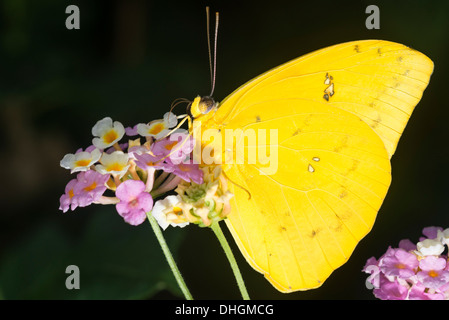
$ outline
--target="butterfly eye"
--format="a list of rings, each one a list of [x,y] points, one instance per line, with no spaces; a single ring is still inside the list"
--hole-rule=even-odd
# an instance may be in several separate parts
[[[209,113],[212,109],[216,108],[217,104],[212,97],[208,96],[204,96],[204,97],[197,96],[188,106],[187,108],[187,112],[191,117],[195,119],[201,116],[201,115],[205,115]]]
[[[206,114],[210,112],[216,105],[216,103],[212,97],[208,96],[203,96],[205,97],[202,97],[199,103],[199,109],[202,114]]]

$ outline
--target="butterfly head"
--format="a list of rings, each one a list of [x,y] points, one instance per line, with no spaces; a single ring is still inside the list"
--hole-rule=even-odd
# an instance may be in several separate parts
[[[204,96],[204,97],[197,96],[192,103],[188,105],[187,111],[190,116],[194,119],[197,119],[203,116],[208,114],[213,110],[215,111],[218,105],[218,103],[214,101],[213,97],[208,96]]]

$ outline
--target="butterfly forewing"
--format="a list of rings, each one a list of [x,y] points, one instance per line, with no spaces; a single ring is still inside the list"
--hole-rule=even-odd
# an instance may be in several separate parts
[[[400,44],[386,41],[367,40],[345,43],[319,50],[289,62],[269,71],[244,85],[224,100],[216,117],[218,122],[226,123],[234,121],[244,109],[261,102],[288,98],[302,100],[305,105],[309,100],[325,104],[353,113],[367,123],[382,139],[390,156],[394,154],[398,141],[414,108],[421,98],[433,71],[433,63],[429,58],[417,51]]]

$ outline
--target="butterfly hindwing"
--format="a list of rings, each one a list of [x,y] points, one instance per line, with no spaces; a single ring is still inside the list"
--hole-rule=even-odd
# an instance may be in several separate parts
[[[276,288],[284,292],[309,289],[320,286],[331,272],[347,260],[359,240],[369,232],[390,184],[390,165],[388,155],[381,140],[370,127],[352,114],[316,103],[311,103],[306,107],[299,101],[279,100],[268,104],[278,110],[282,110],[281,114],[271,113],[260,115],[260,120],[252,120],[251,113],[264,108],[264,103],[244,111],[240,122],[236,123],[236,128],[278,130],[277,160],[273,156],[271,161],[278,161],[277,173],[266,175],[267,164],[236,164],[225,166],[225,172],[229,179],[244,187],[252,194],[248,201],[248,194],[237,187],[233,188],[235,195],[232,205],[233,211],[227,219],[227,223],[241,250],[251,265],[263,273]],[[282,112],[290,114],[286,118]],[[248,145],[246,152],[253,147]]]

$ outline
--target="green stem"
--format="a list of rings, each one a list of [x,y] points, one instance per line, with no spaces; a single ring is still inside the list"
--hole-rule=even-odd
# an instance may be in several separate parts
[[[178,268],[169,249],[161,230],[158,223],[154,217],[152,216],[151,212],[148,212],[147,215],[149,221],[156,236],[164,254],[166,259],[179,286],[184,295],[187,300],[194,300],[190,293]]]
[[[239,269],[237,263],[230,247],[219,225],[219,221],[215,223],[212,223],[211,228],[215,234],[225,252],[232,269],[238,285],[241,295],[244,300],[250,300],[249,296]]]

